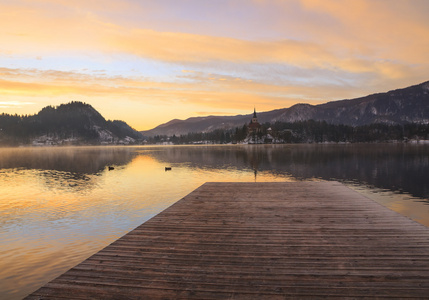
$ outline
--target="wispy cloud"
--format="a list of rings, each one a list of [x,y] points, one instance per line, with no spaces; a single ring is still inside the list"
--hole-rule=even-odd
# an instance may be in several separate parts
[[[3,28],[11,28],[2,34],[18,52],[33,51],[52,53],[74,50],[83,51],[102,51],[106,53],[126,53],[150,59],[183,64],[204,63],[211,61],[225,61],[237,63],[283,63],[311,69],[316,67],[335,68],[352,72],[379,72],[386,75],[378,62],[383,59],[393,66],[409,63],[427,62],[425,50],[429,43],[429,24],[426,20],[400,15],[399,9],[395,10],[385,1],[375,3],[366,1],[347,1],[347,6],[337,1],[321,1],[302,0],[302,5],[309,11],[315,11],[319,14],[329,15],[330,19],[335,20],[334,26],[343,26],[340,31],[328,23],[324,27],[310,21],[305,34],[315,35],[310,39],[299,40],[283,37],[260,40],[249,40],[171,31],[159,31],[130,24],[115,23],[103,16],[86,11],[57,5],[57,14],[41,9],[25,9],[21,6],[3,6],[1,24]],[[400,6],[410,7],[399,0]],[[414,8],[413,13],[417,14],[419,10]]]
[[[35,103],[31,102],[28,102],[16,101],[0,101],[0,108],[20,107],[27,105],[31,105]]]

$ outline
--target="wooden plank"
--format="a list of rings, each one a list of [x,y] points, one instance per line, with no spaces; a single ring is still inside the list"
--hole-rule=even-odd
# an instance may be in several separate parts
[[[336,182],[297,182],[293,183],[207,183],[134,230],[30,295],[26,299],[222,299],[229,298],[234,299],[335,298],[387,298],[410,299],[427,298],[429,294],[429,229],[384,207]]]

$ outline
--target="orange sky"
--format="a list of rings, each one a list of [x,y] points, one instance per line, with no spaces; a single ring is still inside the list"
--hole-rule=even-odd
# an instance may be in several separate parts
[[[91,104],[106,118],[124,120],[138,130],[149,129],[175,118],[185,119],[196,116],[249,114],[256,106],[257,112],[292,106],[298,102],[316,104],[334,100],[357,97],[420,83],[429,79],[429,1],[425,0],[189,0],[114,0],[0,0],[0,112],[24,114],[34,114],[47,105],[57,105],[75,100]]]

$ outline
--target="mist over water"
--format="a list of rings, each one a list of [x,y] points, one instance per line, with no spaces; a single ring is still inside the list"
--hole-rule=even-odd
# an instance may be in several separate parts
[[[347,145],[263,145],[106,147],[32,148],[0,148],[0,299],[20,299],[104,247],[183,197],[207,181],[258,181],[337,180],[396,211],[429,227],[429,145],[380,144]],[[172,171],[165,171],[165,167],[171,167]],[[115,168],[109,172],[108,166]]]

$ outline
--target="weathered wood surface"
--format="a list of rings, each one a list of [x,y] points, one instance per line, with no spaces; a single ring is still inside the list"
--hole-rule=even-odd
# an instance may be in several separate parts
[[[298,182],[294,183],[207,183],[150,220],[30,295],[27,299],[89,299],[230,299],[351,298],[429,298],[429,229],[368,199],[337,182]]]

